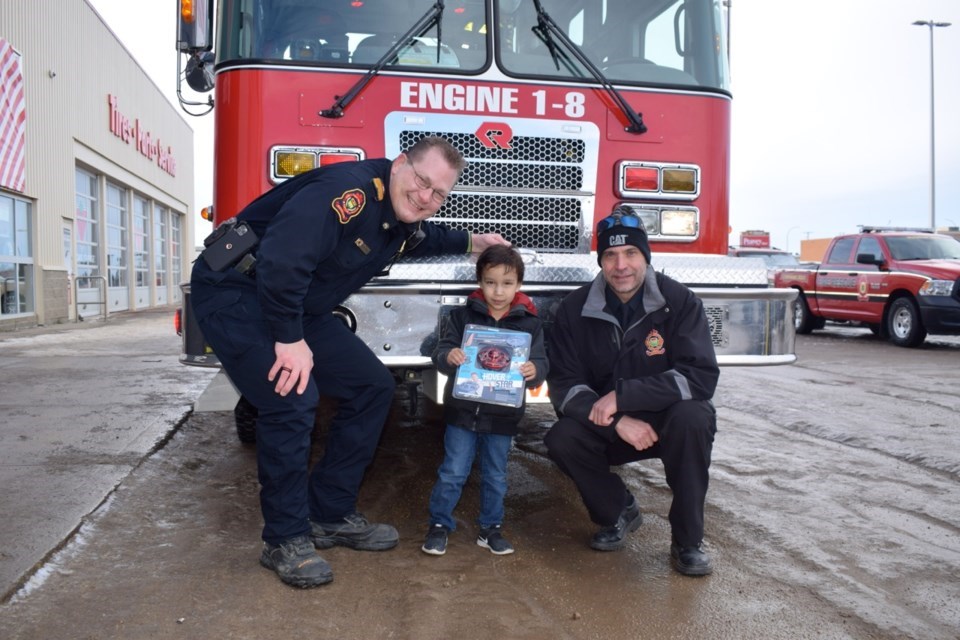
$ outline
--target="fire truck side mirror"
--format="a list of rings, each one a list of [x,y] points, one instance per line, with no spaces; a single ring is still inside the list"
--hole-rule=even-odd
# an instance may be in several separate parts
[[[189,54],[193,57],[202,52],[210,52],[213,47],[213,0],[178,0],[178,11],[177,50],[181,53]]]
[[[215,57],[212,52],[206,51],[193,54],[188,61],[185,70],[185,78],[191,89],[199,93],[205,93],[211,91],[214,86],[214,81],[213,66]]]

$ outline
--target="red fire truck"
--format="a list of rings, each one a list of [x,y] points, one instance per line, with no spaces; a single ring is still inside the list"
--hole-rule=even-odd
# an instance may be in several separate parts
[[[214,222],[233,216],[260,193],[301,172],[329,163],[397,155],[422,136],[437,134],[456,144],[470,164],[436,218],[443,223],[475,232],[498,232],[523,250],[528,262],[525,285],[550,324],[551,310],[567,292],[596,276],[595,221],[623,203],[643,217],[652,244],[654,267],[693,287],[706,305],[719,358],[722,364],[773,364],[793,362],[792,291],[770,289],[762,262],[727,258],[731,104],[723,0],[219,0],[215,14],[213,0],[181,0],[177,46],[185,63],[181,75],[195,91],[214,92],[209,99],[183,100],[187,111],[215,110]],[[400,263],[343,303],[338,313],[403,380],[418,382],[425,374],[427,395],[436,394],[428,359],[446,312],[463,302],[476,283],[468,257]],[[214,365],[215,356],[188,340],[184,362]]]

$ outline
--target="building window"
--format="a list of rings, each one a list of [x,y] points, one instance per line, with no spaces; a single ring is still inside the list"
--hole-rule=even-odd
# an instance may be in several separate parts
[[[167,269],[168,223],[168,210],[160,206],[155,207],[154,230],[154,235],[155,251],[154,255],[155,267],[155,282],[157,287],[166,287],[168,283]]]
[[[177,286],[182,280],[182,245],[181,230],[182,216],[174,212],[171,212],[171,270],[172,282]]]
[[[8,315],[31,313],[35,310],[34,301],[34,278],[32,248],[31,205],[25,201],[0,194],[0,317]]]
[[[133,237],[133,262],[135,287],[142,288],[149,287],[149,248],[149,201],[140,196],[135,196],[134,200],[132,229]]]
[[[106,227],[106,249],[108,286],[114,288],[126,288],[128,284],[127,267],[128,242],[127,235],[127,190],[108,183],[107,188]]]
[[[76,187],[76,254],[78,286],[81,289],[93,289],[98,286],[97,281],[92,277],[100,275],[98,236],[98,190],[96,177],[77,168],[75,177]]]

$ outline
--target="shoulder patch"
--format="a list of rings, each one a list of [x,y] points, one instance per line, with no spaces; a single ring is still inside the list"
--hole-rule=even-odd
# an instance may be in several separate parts
[[[381,202],[384,198],[385,192],[385,188],[383,182],[380,178],[374,178],[373,183],[376,190],[376,200]]]
[[[331,206],[336,213],[341,224],[345,224],[355,217],[361,212],[365,205],[366,199],[366,193],[361,189],[357,188],[346,191],[338,198],[331,203]]]

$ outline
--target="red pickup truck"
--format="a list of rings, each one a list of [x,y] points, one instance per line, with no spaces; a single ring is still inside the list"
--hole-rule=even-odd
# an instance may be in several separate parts
[[[960,335],[960,240],[923,230],[885,227],[862,227],[862,233],[835,237],[831,243],[821,264],[777,271],[774,275],[774,286],[796,288],[799,292],[795,307],[794,320],[797,333],[804,334],[823,327],[826,320],[860,323],[898,346],[915,347],[923,342],[927,334]]]

